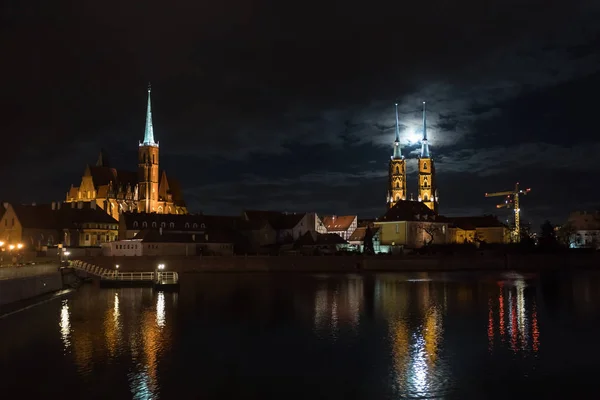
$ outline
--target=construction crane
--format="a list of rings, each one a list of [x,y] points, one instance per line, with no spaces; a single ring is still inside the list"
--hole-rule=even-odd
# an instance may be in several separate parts
[[[530,192],[530,188],[523,190],[519,188],[519,183],[517,182],[514,190],[490,193],[486,193],[484,197],[493,197],[506,196],[505,202],[496,206],[496,208],[514,208],[515,229],[514,232],[516,242],[520,242],[520,214],[519,195],[525,195]]]

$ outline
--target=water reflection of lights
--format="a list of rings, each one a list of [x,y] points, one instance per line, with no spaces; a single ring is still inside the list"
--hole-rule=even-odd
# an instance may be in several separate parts
[[[165,303],[164,292],[160,291],[158,294],[156,306],[156,322],[159,327],[164,327],[165,325],[166,320],[165,315]]]
[[[70,319],[70,315],[68,303],[68,300],[63,300],[62,304],[59,327],[60,325],[61,336],[65,349],[69,348],[71,344],[70,337],[71,328]]]
[[[362,302],[362,279],[351,279],[333,290],[327,286],[327,282],[323,281],[315,292],[314,309],[314,329],[328,331],[327,335],[336,338],[339,330],[349,328],[356,333],[359,323],[360,309]]]
[[[418,396],[428,395],[434,388],[434,374],[437,367],[437,356],[439,345],[442,335],[442,315],[438,307],[429,307],[425,313],[423,324],[410,333],[409,326],[409,321],[402,317],[390,323],[390,330],[396,380],[400,390]]]
[[[113,313],[113,318],[114,322],[118,324],[118,320],[120,315],[119,306],[119,300],[118,293],[115,292],[114,302]]]
[[[498,306],[498,333],[502,342],[507,338],[511,349],[514,352],[531,350],[537,353],[539,346],[539,333],[538,316],[535,302],[535,298],[527,299],[525,295],[526,282],[522,279],[516,280],[513,286],[499,283]],[[495,331],[494,333],[495,325],[493,307],[491,300],[488,305],[488,335],[489,349],[491,352],[494,344]],[[505,290],[507,292],[505,297],[504,295]],[[504,311],[507,306],[507,312]],[[505,330],[506,323],[508,324]]]

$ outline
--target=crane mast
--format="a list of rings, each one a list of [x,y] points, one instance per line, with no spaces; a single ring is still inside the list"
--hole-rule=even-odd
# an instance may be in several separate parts
[[[521,237],[520,234],[520,204],[519,199],[520,195],[525,195],[530,192],[530,188],[523,190],[519,188],[519,183],[517,182],[514,190],[490,193],[486,193],[484,197],[493,197],[506,196],[505,202],[497,205],[496,208],[513,208],[514,210],[515,229],[514,230],[515,242],[519,242]]]

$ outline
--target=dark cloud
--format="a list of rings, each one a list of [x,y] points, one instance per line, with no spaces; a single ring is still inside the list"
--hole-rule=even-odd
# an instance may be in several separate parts
[[[221,212],[236,212],[243,207],[301,209],[378,215],[384,204],[387,165],[394,133],[394,101],[399,102],[404,153],[409,157],[409,191],[416,192],[415,161],[421,129],[421,102],[427,100],[429,138],[438,167],[442,212],[449,214],[495,211],[481,194],[499,185],[510,187],[519,179],[535,188],[527,205],[537,219],[545,215],[560,218],[571,208],[584,207],[600,195],[586,180],[599,170],[594,158],[600,144],[595,134],[597,122],[595,105],[600,82],[598,2],[549,0],[389,2],[239,2],[149,1],[142,3],[82,0],[67,7],[40,1],[14,2],[7,6],[0,22],[0,46],[3,50],[5,84],[1,93],[0,139],[7,149],[0,158],[0,178],[7,183],[0,191],[2,198],[45,201],[63,197],[71,182],[76,184],[86,162],[94,162],[100,147],[107,148],[117,166],[134,170],[137,142],[143,136],[146,82],[152,81],[155,133],[161,144],[161,161],[168,172],[181,178],[193,208]],[[586,196],[574,196],[584,188]]]

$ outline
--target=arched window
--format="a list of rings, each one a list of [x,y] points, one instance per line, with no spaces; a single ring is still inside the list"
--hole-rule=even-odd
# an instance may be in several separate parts
[[[396,201],[400,201],[400,196],[398,195],[396,199]]]
[[[426,170],[427,170],[427,164],[425,161],[423,164],[423,169]]]
[[[400,187],[400,183],[398,182],[396,182],[396,189],[399,189]]]
[[[158,213],[163,213],[163,208],[164,207],[160,206],[158,208]]]
[[[186,222],[185,224],[185,228],[189,228],[190,226],[190,224]]]
[[[152,163],[155,164],[156,163],[155,158],[155,154],[152,154]]]
[[[155,228],[157,227],[157,223],[156,222],[152,222],[152,227]]]
[[[166,223],[164,222],[161,223],[161,228],[165,228],[166,227]]]
[[[205,228],[205,224],[203,222],[201,225],[201,228]]]
[[[197,223],[194,223],[193,226],[193,228],[197,228],[198,227]]]
[[[147,228],[147,222],[145,221],[143,222],[142,223],[142,228]]]
[[[133,226],[135,228],[139,227],[138,226],[138,222],[136,221],[134,221]]]
[[[399,174],[400,172],[399,168],[400,167],[396,166],[395,171],[396,174]]]
[[[428,197],[426,193],[424,196],[424,201],[427,202],[428,201]]]
[[[174,228],[174,223],[172,222],[170,222],[169,225],[170,228]]]

